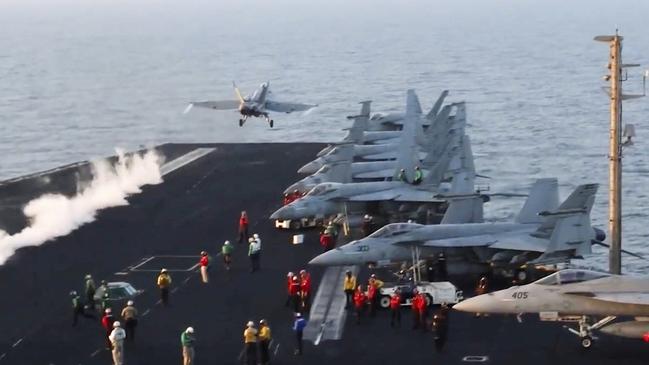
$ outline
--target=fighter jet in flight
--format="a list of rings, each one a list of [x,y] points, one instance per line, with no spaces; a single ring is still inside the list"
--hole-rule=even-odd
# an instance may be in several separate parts
[[[649,342],[649,278],[614,275],[600,272],[576,269],[565,269],[529,284],[510,288],[474,297],[454,305],[454,309],[467,312],[520,314],[525,313],[538,313],[547,320],[560,320],[569,316],[580,316],[578,331],[569,327],[570,331],[581,338],[581,345],[585,348],[592,347],[593,331],[597,330],[611,335],[639,339]],[[619,316],[633,317],[633,319],[612,323]],[[592,324],[591,318],[603,318]]]
[[[251,95],[243,96],[234,82],[233,83],[234,90],[238,100],[203,101],[195,102],[191,102],[185,110],[185,114],[193,107],[207,108],[217,110],[238,110],[241,116],[239,120],[239,127],[243,126],[246,121],[250,117],[264,117],[271,128],[274,126],[274,120],[270,118],[269,112],[275,112],[290,113],[296,111],[305,111],[318,106],[314,104],[305,104],[273,101],[269,99],[269,82],[262,83]]]
[[[463,207],[458,203],[467,204],[464,200],[451,201],[446,214],[440,225],[425,225],[402,223],[389,224],[365,238],[354,241],[315,257],[309,264],[322,265],[349,265],[397,262],[411,260],[413,249],[420,251],[422,258],[435,257],[443,251],[446,255],[450,273],[487,272],[491,266],[518,267],[525,263],[550,263],[561,262],[590,253],[593,240],[602,241],[605,233],[590,226],[590,213],[598,186],[594,184],[581,185],[558,207],[558,184],[556,178],[536,180],[527,200],[513,223],[470,223],[454,217],[472,217],[473,222],[481,219],[481,214],[466,214],[476,206]]]

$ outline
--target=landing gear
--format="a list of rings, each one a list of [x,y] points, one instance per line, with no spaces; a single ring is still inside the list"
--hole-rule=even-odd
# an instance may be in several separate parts
[[[239,126],[242,127],[244,123],[244,120],[243,119],[239,119]]]
[[[580,342],[581,346],[585,349],[591,348],[594,339],[597,339],[593,335],[592,331],[601,328],[605,326],[617,318],[614,316],[609,316],[604,318],[597,322],[592,325],[589,324],[589,318],[586,316],[582,316],[578,323],[580,329],[578,330],[564,326],[572,333],[580,337]]]
[[[272,127],[273,129],[274,123],[274,121],[271,119],[269,123],[271,129]]]

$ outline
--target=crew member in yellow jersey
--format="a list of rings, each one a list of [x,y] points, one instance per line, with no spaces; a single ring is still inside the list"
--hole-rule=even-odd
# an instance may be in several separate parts
[[[257,339],[258,333],[257,329],[255,329],[253,321],[249,321],[243,334],[244,339],[245,353],[245,360],[247,365],[257,365]]]
[[[269,364],[270,360],[270,354],[269,350],[271,339],[271,330],[266,320],[262,319],[259,324],[259,334],[258,334],[260,353],[260,364],[265,365]]]

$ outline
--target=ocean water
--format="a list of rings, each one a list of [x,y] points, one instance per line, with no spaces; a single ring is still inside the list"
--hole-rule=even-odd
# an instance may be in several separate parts
[[[374,111],[401,110],[405,102],[405,89],[416,88],[423,105],[429,107],[443,89],[450,89],[450,101],[465,100],[477,169],[492,179],[479,182],[498,192],[525,192],[536,177],[559,177],[563,197],[577,185],[592,182],[601,184],[592,216],[594,224],[606,230],[608,174],[608,99],[602,89],[609,48],[592,40],[595,35],[613,33],[617,25],[625,38],[623,60],[645,65],[628,71],[627,92],[642,93],[641,71],[649,67],[649,2],[640,0],[603,1],[513,0],[490,1],[388,0],[237,1],[103,0],[4,0],[0,5],[0,180],[81,160],[114,154],[114,147],[133,148],[167,142],[203,142],[336,141],[350,123],[344,116],[358,113],[358,101],[372,99]],[[624,151],[624,247],[649,256],[646,245],[649,169],[648,140],[649,98],[625,103],[624,120],[637,126],[636,144]],[[181,114],[189,100],[234,98],[230,82],[235,79],[243,91],[252,92],[259,83],[269,80],[275,99],[320,104],[308,113],[274,116],[276,128],[270,129],[263,120],[251,120],[242,128],[237,127],[237,113],[193,109],[188,115]],[[519,199],[497,199],[485,207],[489,220],[511,219],[523,202]],[[624,271],[646,273],[648,262],[624,256]],[[582,264],[606,268],[606,251],[600,248]]]

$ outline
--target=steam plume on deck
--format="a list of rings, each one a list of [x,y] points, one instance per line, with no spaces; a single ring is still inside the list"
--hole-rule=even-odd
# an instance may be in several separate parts
[[[118,160],[113,164],[106,160],[100,160],[92,163],[93,180],[78,189],[76,196],[69,197],[59,194],[46,194],[31,201],[24,207],[23,211],[28,220],[28,226],[21,231],[13,235],[9,235],[0,229],[0,265],[4,264],[20,247],[39,245],[49,240],[68,234],[82,225],[93,221],[98,210],[115,206],[128,205],[126,198],[130,195],[141,192],[140,186],[162,183],[160,168],[163,159],[156,151],[150,150],[142,154],[132,154],[126,155],[122,150],[117,150]]]

